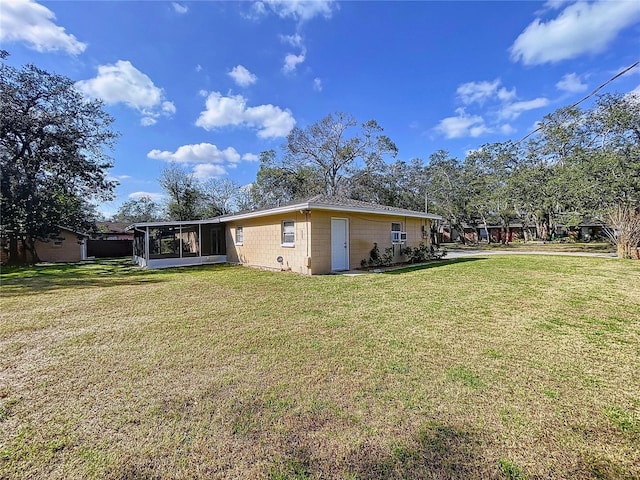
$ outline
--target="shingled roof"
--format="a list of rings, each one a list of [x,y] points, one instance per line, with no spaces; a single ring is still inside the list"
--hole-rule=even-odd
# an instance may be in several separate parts
[[[296,211],[301,210],[322,210],[352,212],[413,217],[433,219],[442,219],[442,217],[433,214],[361,201],[351,199],[344,197],[321,195],[317,195],[307,199],[294,201],[283,204],[279,206],[250,211],[246,211],[220,217],[220,221],[238,220],[242,219]]]

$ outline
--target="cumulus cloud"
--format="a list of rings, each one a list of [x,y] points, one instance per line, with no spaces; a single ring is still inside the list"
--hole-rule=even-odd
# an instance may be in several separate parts
[[[581,77],[575,73],[570,73],[563,76],[561,80],[556,83],[556,87],[560,90],[565,91],[571,93],[578,93],[586,91],[588,87],[587,83],[583,83]]]
[[[149,77],[137,69],[128,61],[119,60],[113,65],[102,65],[98,67],[98,73],[95,78],[77,82],[76,87],[87,96],[101,99],[107,104],[113,104],[122,103],[138,111],[142,115],[141,124],[147,126],[155,124],[160,116],[171,116],[177,111],[173,102],[166,100],[163,90],[155,85]]]
[[[462,108],[457,108],[455,116],[445,118],[435,127],[435,131],[441,133],[447,138],[477,137],[486,133],[499,132],[505,135],[509,135],[517,131],[509,122],[515,120],[523,113],[530,110],[543,107],[549,104],[549,100],[542,97],[531,100],[518,100],[516,88],[509,89],[503,86],[500,78],[492,81],[476,81],[460,84],[456,90],[456,100],[465,106]],[[468,112],[469,109],[481,107],[484,109],[483,114]]]
[[[491,132],[491,130],[485,123],[483,117],[476,115],[468,115],[462,107],[456,110],[456,116],[446,118],[440,121],[435,130],[441,133],[447,138],[450,139],[466,137],[478,137],[485,133]]]
[[[512,61],[530,65],[553,63],[577,57],[584,54],[594,54],[602,52],[617,36],[621,31],[640,20],[640,1],[615,1],[599,0],[594,2],[577,2],[568,6],[555,18],[547,21],[537,18],[519,35],[510,49]],[[557,7],[560,2],[555,2]]]
[[[296,55],[291,53],[286,55],[284,60],[283,71],[284,73],[289,74],[295,72],[298,65],[299,64],[304,62],[306,57],[305,51],[300,54]]]
[[[515,102],[506,105],[499,111],[499,117],[503,119],[514,120],[518,118],[523,113],[530,110],[541,108],[549,104],[549,100],[543,97],[540,97],[532,100]]]
[[[485,101],[496,98],[502,101],[507,101],[515,98],[516,94],[515,89],[509,90],[501,86],[501,80],[497,79],[493,81],[468,82],[460,85],[456,91],[457,97],[463,104],[468,105],[475,103],[483,104]]]
[[[255,162],[259,161],[259,156],[255,154],[251,153],[247,153],[242,156],[242,160],[248,161],[251,162]]]
[[[139,191],[137,192],[133,192],[128,195],[128,198],[132,199],[136,199],[136,200],[144,197],[148,197],[152,200],[157,202],[163,200],[165,197],[165,195],[161,193]]]
[[[270,138],[285,137],[295,125],[296,122],[289,109],[284,110],[279,107],[270,104],[247,107],[247,101],[242,95],[232,96],[224,96],[218,92],[210,92],[205,103],[206,108],[196,121],[196,125],[208,130],[226,126],[244,126],[258,129],[257,135],[261,138]]]
[[[227,74],[233,78],[236,84],[242,87],[245,87],[255,83],[257,80],[257,76],[241,65],[237,65]]]
[[[163,151],[156,149],[152,150],[147,154],[148,158],[156,159],[170,162],[200,164],[213,164],[236,163],[241,160],[241,155],[232,147],[227,147],[221,151],[216,145],[208,143],[200,143],[180,146],[175,152]]]
[[[227,171],[224,166],[215,164],[196,164],[193,169],[193,173],[194,177],[201,181],[208,180],[212,178],[221,176],[225,175]]]
[[[64,28],[54,24],[55,14],[46,7],[30,0],[5,0],[0,2],[0,41],[5,42],[24,42],[29,47],[39,52],[56,51],[63,51],[72,55],[78,55],[86,50],[87,44],[79,41],[74,35],[67,33]]]
[[[179,14],[184,14],[188,12],[188,7],[177,2],[172,2],[172,6],[175,12]]]
[[[256,2],[252,6],[253,18],[258,18],[267,14],[267,8],[277,15],[282,18],[292,18],[301,23],[312,19],[317,16],[321,16],[325,18],[330,18],[336,5],[334,1],[330,0],[265,0]]]
[[[294,47],[304,48],[303,39],[300,34],[297,33],[293,35],[280,35],[280,38],[283,43],[286,43]]]

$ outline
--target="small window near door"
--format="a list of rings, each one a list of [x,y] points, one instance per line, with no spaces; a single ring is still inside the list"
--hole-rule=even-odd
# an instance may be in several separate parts
[[[295,244],[295,221],[283,221],[282,226],[282,246],[293,247]]]
[[[236,230],[236,234],[235,243],[237,245],[243,245],[243,228],[242,226],[238,226],[235,230]]]
[[[394,231],[402,231],[401,223],[394,223],[396,222],[392,223],[392,227],[391,230]]]

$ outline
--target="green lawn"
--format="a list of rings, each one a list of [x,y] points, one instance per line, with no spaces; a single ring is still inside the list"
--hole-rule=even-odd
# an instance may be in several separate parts
[[[95,479],[188,479],[193,478],[344,479],[411,478],[640,479],[640,262],[595,258],[510,255],[468,258],[383,274],[308,277],[228,266],[142,271],[115,263],[2,271],[0,293],[0,478]]]

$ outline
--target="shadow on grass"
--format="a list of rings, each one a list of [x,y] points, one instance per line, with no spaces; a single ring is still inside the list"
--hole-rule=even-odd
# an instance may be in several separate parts
[[[79,288],[102,287],[156,283],[163,281],[163,276],[170,272],[159,270],[143,270],[127,259],[106,259],[93,262],[86,262],[63,264],[45,264],[22,267],[3,267],[0,276],[0,291],[3,296],[29,294],[67,288]]]
[[[435,268],[445,266],[453,264],[471,262],[482,260],[487,260],[487,257],[476,256],[470,257],[451,259],[444,259],[423,264],[417,265],[413,265],[402,268],[381,272],[387,274],[394,274],[392,275],[402,274],[410,272],[422,270]]]
[[[287,449],[286,454],[271,467],[268,478],[275,479],[340,478],[352,478],[361,480],[420,478],[447,479],[476,478],[501,478],[498,466],[488,464],[483,452],[483,443],[478,434],[462,427],[448,425],[434,421],[428,423],[409,439],[403,439],[387,448],[373,442],[366,442],[353,450],[343,459],[318,459],[312,449],[297,441]]]

